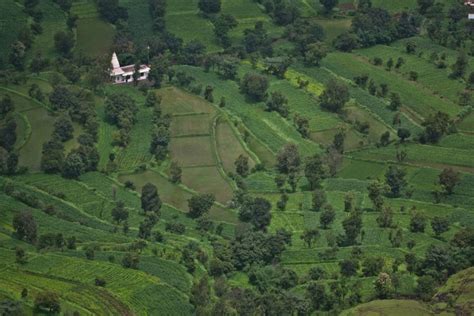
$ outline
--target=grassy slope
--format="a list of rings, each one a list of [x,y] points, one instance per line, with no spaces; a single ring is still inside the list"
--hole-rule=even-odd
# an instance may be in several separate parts
[[[0,60],[8,61],[7,60],[10,49],[11,44],[16,40],[18,33],[22,27],[27,26],[27,17],[23,10],[22,5],[12,0],[6,0],[0,2],[0,44]]]
[[[73,6],[71,12],[78,15],[79,19],[77,23],[77,28],[76,32],[77,40],[75,51],[77,53],[83,54],[89,57],[98,57],[109,52],[114,36],[114,28],[109,24],[100,19],[94,2],[90,0],[81,0],[73,2]]]

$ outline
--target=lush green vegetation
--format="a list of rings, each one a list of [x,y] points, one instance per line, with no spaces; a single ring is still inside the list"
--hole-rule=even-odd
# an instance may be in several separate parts
[[[331,314],[354,315],[419,315],[467,313],[473,304],[474,186],[474,49],[472,28],[463,5],[454,1],[250,0],[3,0],[0,4],[0,266],[0,314],[123,315],[302,315]],[[109,74],[111,52],[116,52],[122,65],[134,65],[134,80],[140,63],[152,67],[148,79],[126,84],[111,84]]]

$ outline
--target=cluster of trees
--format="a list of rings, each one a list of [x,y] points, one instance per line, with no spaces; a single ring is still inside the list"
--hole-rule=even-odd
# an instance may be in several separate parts
[[[165,21],[166,9],[166,0],[149,0],[149,10],[151,15],[153,19],[153,28],[155,31],[162,32],[166,29]]]
[[[466,47],[470,50],[470,55],[474,54],[474,47],[470,41],[472,38],[472,30],[469,25],[471,23],[466,18],[468,14],[468,6],[464,6],[462,2],[445,3],[425,0],[420,0],[418,9],[420,14],[427,20],[426,24],[426,28],[428,35],[432,40],[441,45],[456,49]]]
[[[50,140],[43,144],[41,162],[41,168],[44,172],[51,173],[60,173],[67,178],[77,178],[85,172],[97,170],[97,166],[99,161],[99,153],[95,145],[98,139],[98,124],[92,94],[85,92],[80,92],[76,93],[64,86],[58,85],[54,89],[49,96],[49,100],[55,112],[59,115],[54,125],[54,129],[52,134]],[[78,147],[70,151],[66,157],[64,143],[73,138],[73,127],[72,120],[83,126],[84,133],[77,137]]]
[[[105,104],[105,111],[106,119],[111,123],[117,126],[119,129],[118,133],[114,137],[115,142],[120,145],[126,147],[130,140],[130,132],[135,122],[135,116],[138,111],[138,108],[135,102],[131,97],[124,93],[119,92],[108,95]]]
[[[0,101],[0,174],[13,174],[17,171],[18,163],[18,154],[15,149],[15,144],[17,139],[16,130],[17,124],[12,114],[15,110],[15,106],[13,101],[9,95],[5,95]]]
[[[398,39],[412,37],[418,33],[421,24],[421,20],[416,14],[409,12],[402,12],[398,18],[394,17],[385,9],[372,7],[370,0],[360,5],[355,16],[352,21],[351,30],[347,33],[343,33],[334,40],[334,45],[337,49],[345,51],[350,51],[355,48],[372,46],[378,44],[388,44]]]
[[[160,161],[165,160],[169,152],[169,148],[168,148],[171,138],[170,134],[171,116],[168,114],[162,115],[160,104],[160,99],[156,97],[155,92],[148,92],[147,102],[148,106],[153,106],[153,116],[154,130],[152,136],[152,140],[150,146],[150,152],[154,155],[156,159]],[[174,178],[173,182],[179,182],[181,177],[179,170],[180,169],[174,168]],[[179,167],[176,164],[175,167]]]
[[[296,3],[292,1],[284,0],[257,0],[260,4],[264,5],[266,13],[270,15],[275,23],[278,25],[287,25],[292,23],[302,15]]]
[[[100,16],[107,21],[111,23],[116,24],[120,20],[128,20],[128,13],[125,8],[120,6],[118,0],[97,0],[97,6]]]

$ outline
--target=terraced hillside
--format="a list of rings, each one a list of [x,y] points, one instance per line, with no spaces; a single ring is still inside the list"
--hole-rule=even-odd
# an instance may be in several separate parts
[[[210,0],[2,0],[0,8],[0,315],[399,315],[468,314],[473,307],[472,288],[474,233],[474,59],[472,23],[465,19],[467,11],[462,4],[449,0],[424,1]],[[109,59],[115,51],[121,64],[135,65],[128,84],[111,84]],[[145,81],[136,76],[144,64],[152,68]]]

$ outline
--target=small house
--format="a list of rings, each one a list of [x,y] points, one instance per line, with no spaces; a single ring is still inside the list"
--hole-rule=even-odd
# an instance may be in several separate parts
[[[117,84],[125,83],[129,83],[134,81],[133,75],[135,72],[135,65],[120,66],[118,58],[115,51],[112,56],[111,65],[110,75],[113,82]],[[150,68],[148,65],[142,64],[144,65],[140,65],[138,72],[139,72],[138,81],[148,79]]]

